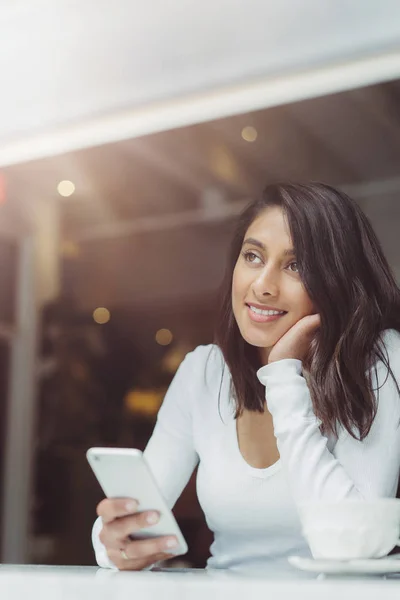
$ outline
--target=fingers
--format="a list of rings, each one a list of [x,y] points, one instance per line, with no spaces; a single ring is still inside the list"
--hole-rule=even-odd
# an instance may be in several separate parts
[[[308,321],[308,325],[311,327],[317,328],[318,327],[321,325],[321,318],[319,313],[317,313],[315,314],[310,315],[307,317]]]
[[[173,557],[174,555],[166,553],[158,553],[144,558],[136,559],[127,559],[122,558],[121,553],[117,550],[110,550],[108,553],[109,558],[118,569],[125,571],[130,570],[132,571],[137,570],[141,570],[159,561],[166,560]]]
[[[174,556],[171,551],[179,545],[175,536],[166,536],[128,541],[130,535],[134,535],[144,529],[156,524],[160,517],[158,511],[149,511],[137,512],[138,506],[137,501],[127,498],[119,499],[106,499],[99,503],[97,510],[98,515],[102,518],[103,526],[99,536],[100,540],[104,545],[111,560],[120,570],[140,570],[160,560],[165,560]],[[121,549],[125,550],[123,556],[121,553]]]
[[[178,545],[177,537],[173,536],[161,536],[163,537],[150,538],[143,540],[136,540],[126,544],[122,547],[129,559],[138,560],[146,559],[147,557],[162,553],[170,553],[172,549],[176,548]]]
[[[100,541],[108,548],[118,549],[125,544],[129,535],[134,534],[145,528],[155,524],[159,519],[159,513],[155,511],[147,511],[143,512],[119,518],[104,524],[100,534]]]
[[[113,499],[106,498],[100,502],[97,507],[97,514],[102,518],[103,524],[109,523],[115,519],[129,515],[136,512],[138,508],[138,501],[129,498]]]

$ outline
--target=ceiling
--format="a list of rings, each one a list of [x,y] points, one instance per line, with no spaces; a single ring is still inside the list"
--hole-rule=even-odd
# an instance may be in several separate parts
[[[212,194],[219,191],[223,199],[229,202],[250,197],[260,192],[267,181],[309,179],[320,180],[342,185],[349,185],[369,181],[385,180],[399,175],[400,147],[400,80],[272,108],[79,151],[64,155],[5,168],[10,197],[57,197],[56,186],[61,179],[70,179],[75,183],[76,193],[62,202],[66,234],[75,239],[96,238],[96,230],[103,237],[112,237],[112,231],[102,230],[97,225],[109,227],[112,223],[154,216],[158,217],[197,208],[207,202],[207,194],[211,194],[210,202],[217,201]],[[259,134],[253,143],[242,140],[241,131],[246,126],[253,126]]]
[[[213,301],[224,271],[225,259],[232,228],[232,218],[246,201],[259,193],[267,182],[279,180],[320,180],[344,187],[379,218],[378,205],[385,215],[389,207],[393,217],[400,218],[400,81],[395,81],[196,125],[5,168],[10,201],[1,210],[19,207],[19,219],[39,198],[60,204],[66,264],[66,284],[84,308],[99,305],[129,307],[150,307],[162,301],[165,308],[176,302],[202,304]],[[68,178],[76,184],[76,192],[70,198],[62,199],[56,193],[57,182]],[[258,134],[255,142],[247,142],[241,138],[242,128],[253,125]],[[393,257],[398,248],[387,238],[388,250]],[[12,198],[26,200],[22,203],[12,202]]]
[[[0,165],[10,164],[181,126],[362,85],[400,76],[400,3],[396,0],[364,1],[342,0],[250,0],[221,0],[203,3],[192,0],[153,0],[147,3],[136,0],[56,0],[3,0],[0,4],[0,70],[1,76]]]

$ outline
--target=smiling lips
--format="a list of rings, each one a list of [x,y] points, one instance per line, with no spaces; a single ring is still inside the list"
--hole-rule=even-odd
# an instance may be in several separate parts
[[[248,313],[251,320],[258,323],[265,323],[275,321],[284,316],[288,312],[275,309],[269,307],[265,307],[261,308],[260,305],[247,304]]]

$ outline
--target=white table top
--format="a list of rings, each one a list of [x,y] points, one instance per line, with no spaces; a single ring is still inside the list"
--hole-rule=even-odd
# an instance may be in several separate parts
[[[254,600],[294,600],[353,600],[358,597],[364,600],[375,600],[380,597],[390,600],[400,599],[400,575],[352,577],[327,576],[304,573],[291,567],[279,569],[275,567],[269,571],[257,572],[238,572],[209,570],[169,569],[153,572],[121,572],[90,567],[61,567],[17,565],[0,565],[0,598],[6,600],[129,600],[176,600],[181,598],[187,600]]]

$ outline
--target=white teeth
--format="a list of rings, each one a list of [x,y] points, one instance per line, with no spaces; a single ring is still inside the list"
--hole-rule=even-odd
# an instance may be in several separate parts
[[[254,313],[266,316],[278,315],[283,314],[286,312],[284,311],[264,310],[262,310],[253,306],[250,306],[250,308]]]

